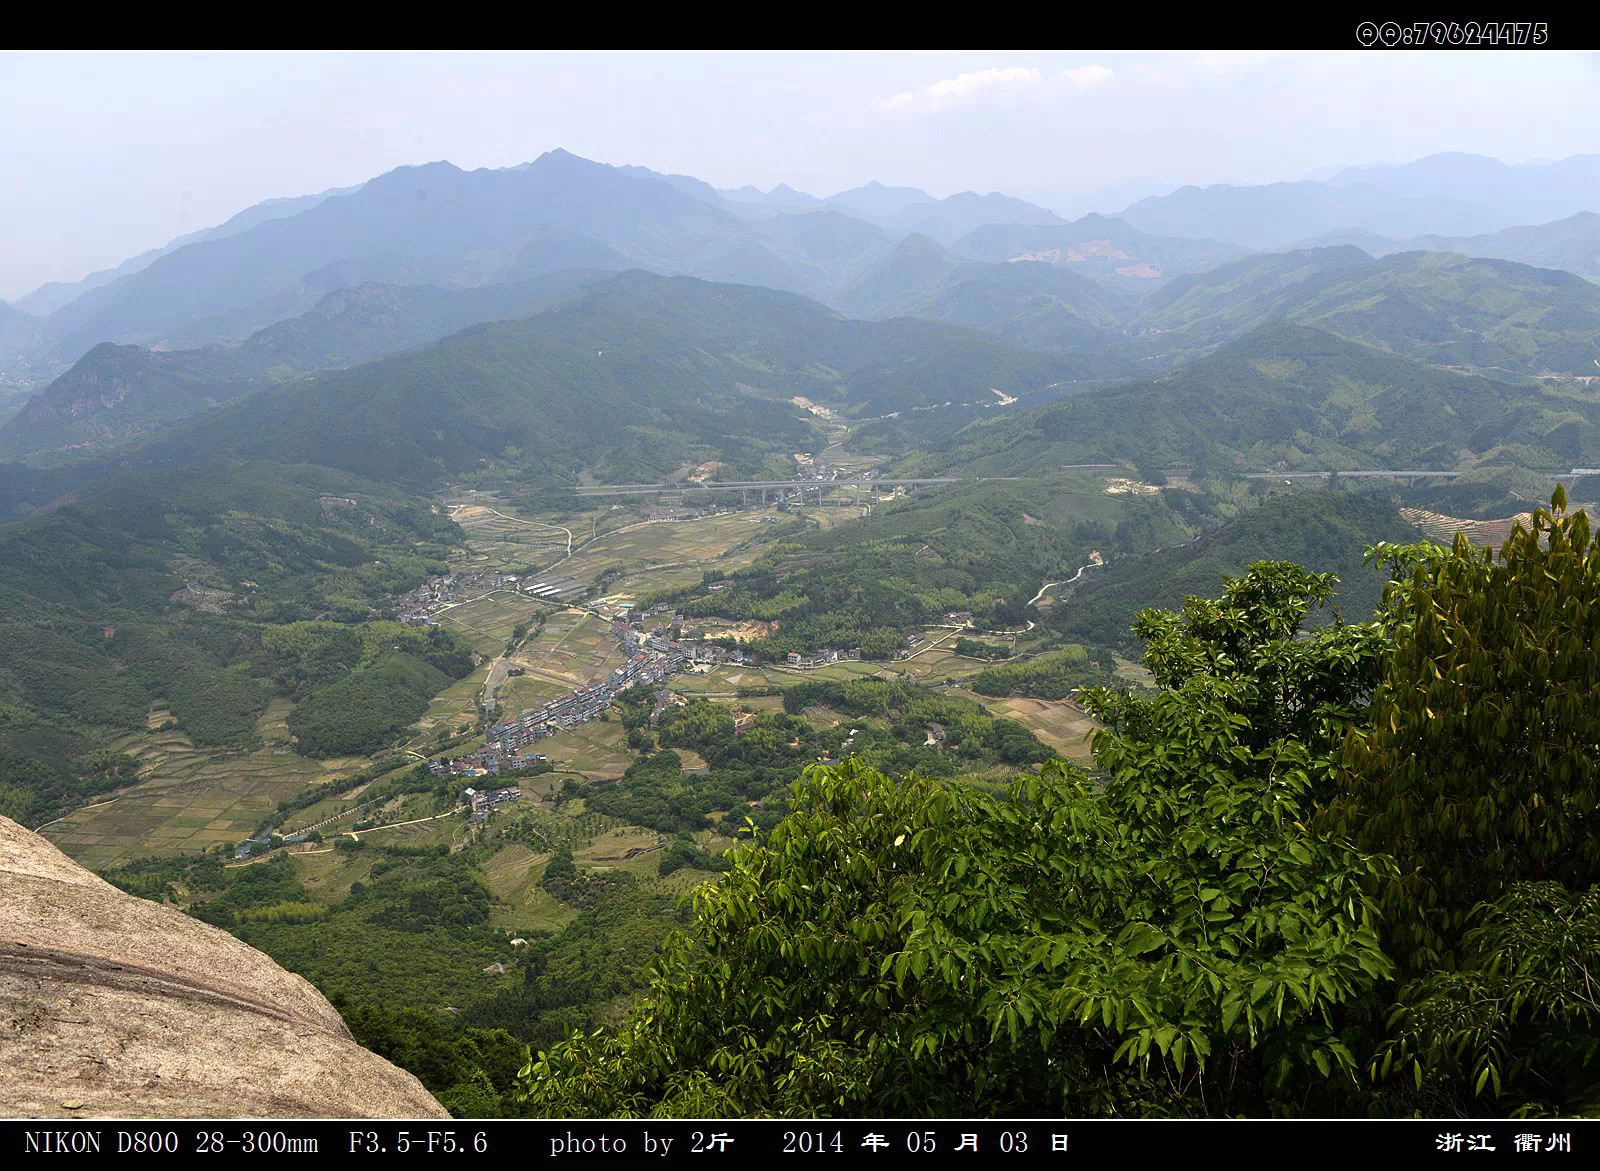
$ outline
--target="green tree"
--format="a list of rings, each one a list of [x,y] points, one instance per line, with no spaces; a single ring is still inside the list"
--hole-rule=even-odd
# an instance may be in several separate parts
[[[1490,1094],[1510,1113],[1591,1113],[1600,1107],[1596,1028],[1600,1013],[1593,972],[1600,969],[1600,817],[1597,813],[1597,733],[1600,723],[1600,545],[1585,513],[1568,514],[1560,487],[1527,527],[1517,526],[1496,557],[1458,537],[1453,546],[1379,546],[1373,554],[1396,578],[1385,617],[1396,633],[1367,726],[1350,732],[1338,793],[1323,823],[1397,859],[1398,867],[1373,890],[1383,912],[1385,943],[1406,976],[1389,1016],[1389,1038],[1373,1063],[1378,1078],[1397,1075],[1463,1102]]]
[[[1474,909],[1520,881],[1552,880],[1576,891],[1600,881],[1600,819],[1596,806],[1600,776],[1600,548],[1586,513],[1566,514],[1564,494],[1558,487],[1550,510],[1538,509],[1530,527],[1518,526],[1496,556],[1457,537],[1454,546],[1378,546],[1373,553],[1397,578],[1388,609],[1396,641],[1373,700],[1370,728],[1354,730],[1347,747],[1341,792],[1328,817],[1332,827],[1352,833],[1365,847],[1394,855],[1400,867],[1382,897],[1396,959],[1413,972],[1439,964],[1476,917]]]
[[[1355,1090],[1360,1066],[1346,1014],[1379,994],[1391,975],[1363,891],[1388,865],[1307,826],[1340,723],[1360,710],[1361,684],[1372,673],[1377,641],[1364,628],[1296,638],[1308,610],[1330,584],[1293,567],[1265,565],[1229,586],[1225,598],[1164,621],[1150,615],[1151,660],[1164,689],[1150,701],[1095,693],[1109,726],[1095,740],[1098,782],[1057,761],[1020,776],[1003,793],[911,775],[892,780],[855,762],[808,769],[796,784],[789,815],[761,845],[736,848],[726,882],[697,890],[691,931],[668,942],[644,1001],[616,1033],[573,1038],[530,1061],[522,1090],[536,1114],[1024,1114],[1289,1112],[1304,1109],[1318,1085],[1335,1097]]]

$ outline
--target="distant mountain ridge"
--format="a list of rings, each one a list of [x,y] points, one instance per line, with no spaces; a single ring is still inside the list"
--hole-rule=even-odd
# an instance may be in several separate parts
[[[990,263],[962,259],[923,235],[912,235],[900,241],[878,262],[836,292],[829,303],[852,316],[871,318],[909,316],[975,327],[1029,348],[1043,350],[1104,350],[1122,340],[1119,318],[1124,309],[1119,295],[1070,270],[1043,263]]]
[[[1123,371],[1094,356],[1048,355],[1012,346],[971,329],[914,320],[855,322],[793,293],[631,271],[588,287],[534,317],[476,325],[418,350],[341,371],[286,381],[176,426],[123,455],[124,463],[161,466],[204,458],[289,458],[411,487],[432,486],[490,464],[540,483],[574,483],[583,472],[605,481],[671,478],[684,466],[715,458],[728,464],[734,477],[790,476],[793,453],[819,449],[821,434],[814,417],[790,401],[797,396],[848,415],[869,416],[967,402],[1001,408],[1005,398],[1047,398],[1080,390]]]
[[[1518,168],[1471,156],[1437,156],[1400,167],[1344,169],[1324,179],[1253,186],[1187,187],[1138,201],[1117,217],[1092,214],[1070,223],[1046,208],[1006,194],[963,192],[940,200],[917,188],[871,183],[821,199],[791,188],[719,190],[692,176],[596,163],[557,149],[519,167],[467,172],[443,162],[396,169],[355,188],[263,203],[222,224],[66,288],[39,291],[29,304],[58,307],[45,317],[0,307],[0,380],[19,389],[41,384],[104,341],[177,351],[240,343],[276,323],[301,317],[337,290],[371,284],[465,290],[515,283],[571,269],[615,272],[632,268],[796,292],[849,312],[878,316],[902,314],[976,326],[1018,345],[1109,354],[1157,365],[1192,357],[1194,348],[1125,343],[1174,333],[1157,297],[1143,310],[1133,305],[1174,283],[1239,261],[1252,249],[1349,242],[1384,256],[1420,246],[1600,276],[1600,216],[1584,210],[1552,223],[1509,225],[1506,217],[1598,199],[1585,185],[1600,155]],[[1522,334],[1514,345],[1441,342],[1425,360],[1531,370],[1535,357],[1561,373],[1584,361],[1582,307],[1574,329],[1494,328],[1495,334]],[[910,262],[907,255],[930,245],[953,252],[962,263],[1038,265],[1090,279],[1125,296],[1121,303],[1099,301],[1067,278],[956,267],[946,259]],[[1530,281],[1508,272],[1510,304],[1530,297]],[[1329,326],[1384,345],[1373,321],[1371,327]],[[1201,314],[1185,312],[1176,334],[1192,338]],[[1194,344],[1211,345],[1241,332],[1235,323]],[[1437,308],[1438,290],[1418,296]],[[1471,278],[1488,295],[1481,268]]]
[[[445,290],[430,286],[363,284],[330,291],[306,314],[270,325],[236,346],[163,351],[105,342],[93,349],[0,426],[0,460],[11,458],[51,461],[102,453],[267,385],[315,371],[355,365],[432,342],[471,324],[532,313],[605,273],[565,270],[535,280],[463,290]]]
[[[1600,284],[1600,213],[1585,211],[1547,223],[1516,226],[1485,235],[1454,237],[1432,235],[1395,240],[1369,232],[1351,231],[1330,233],[1314,241],[1306,241],[1306,246],[1351,244],[1374,256],[1417,250],[1451,252],[1477,258],[1503,259],[1537,267],[1567,271]]]
[[[1571,393],[1567,388],[1463,374],[1408,360],[1315,329],[1281,320],[1270,322],[1204,357],[1153,378],[1134,381],[969,426],[898,465],[905,474],[1047,475],[1070,463],[1121,462],[1151,472],[1181,464],[1195,473],[1355,468],[1454,469],[1464,460],[1486,460],[1511,444],[1525,466],[1560,466],[1600,459],[1600,397]]]
[[[1553,163],[1510,165],[1488,157],[1463,154],[1438,154],[1403,165],[1347,168],[1327,179],[1252,185],[1184,186],[1170,193],[1141,199],[1121,211],[1118,217],[1145,231],[1160,235],[1211,238],[1252,248],[1277,248],[1335,233],[1367,232],[1396,240],[1424,236],[1479,236],[1521,225],[1546,223],[1587,211],[1600,213],[1600,155],[1579,155]]]
[[[1600,355],[1600,287],[1568,273],[1503,261],[1432,252],[1400,253],[1375,259],[1349,246],[1253,256],[1208,272],[1191,274],[1158,291],[1140,305],[1130,325],[1149,355],[1161,357],[1163,364],[1226,341],[1270,320],[1289,319],[1430,364],[1501,371],[1514,377],[1539,374],[1592,375]]]
[[[269,219],[285,218],[307,209],[328,198],[351,193],[356,187],[330,189],[313,195],[267,199],[238,213],[219,225],[180,236],[160,248],[152,249],[124,261],[115,267],[94,272],[75,282],[48,282],[16,301],[16,306],[38,316],[47,316],[68,304],[78,296],[147,267],[156,260],[187,244],[234,235]]]
[[[963,237],[954,244],[955,251],[986,261],[1037,261],[1071,269],[1113,287],[1143,295],[1186,273],[1209,269],[1247,254],[1245,249],[1218,241],[1152,236],[1119,219],[1091,213],[1071,223],[1043,225],[986,224]]]

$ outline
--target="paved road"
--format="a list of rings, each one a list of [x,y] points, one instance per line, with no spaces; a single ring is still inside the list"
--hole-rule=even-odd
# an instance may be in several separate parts
[[[1284,480],[1303,479],[1364,478],[1454,478],[1464,473],[1459,471],[1406,470],[1355,470],[1304,472],[1268,472],[1248,473],[1242,478],[1253,479],[1279,479]]]
[[[885,478],[866,479],[734,481],[695,483],[667,483],[579,487],[572,490],[578,496],[632,495],[651,492],[670,491],[771,489],[797,489],[812,490],[820,488],[887,486],[914,486],[1015,480],[1019,477],[981,477],[976,479],[959,477]]]

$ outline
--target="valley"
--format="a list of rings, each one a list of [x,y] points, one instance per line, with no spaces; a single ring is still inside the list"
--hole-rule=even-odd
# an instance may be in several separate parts
[[[408,1070],[456,1118],[672,1116],[1459,1116],[1514,1109],[1532,1118],[1594,1107],[1592,1067],[1555,1051],[1591,1026],[1590,1004],[1547,1006],[1528,989],[1571,988],[1582,947],[1517,954],[1530,986],[1506,993],[1498,952],[1592,928],[1600,593],[1600,301],[1590,161],[1486,166],[1451,156],[1288,183],[1132,186],[1146,195],[1120,210],[869,183],[822,198],[593,161],[557,148],[500,169],[433,162],[256,208],[76,281],[51,281],[0,309],[0,812],[122,890],[212,924],[312,983],[360,1043]],[[1482,1038],[1443,1031],[1463,987],[1514,1008]],[[911,90],[873,108],[898,118],[923,99]],[[1474,201],[1450,194],[1464,174],[1484,181]]]

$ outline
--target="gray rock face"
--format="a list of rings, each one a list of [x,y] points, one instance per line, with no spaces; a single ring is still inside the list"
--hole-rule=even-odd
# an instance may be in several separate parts
[[[448,1117],[417,1079],[356,1044],[333,1007],[310,983],[280,968],[265,954],[168,906],[129,896],[80,867],[44,839],[0,817],[0,1114],[12,1117]]]

